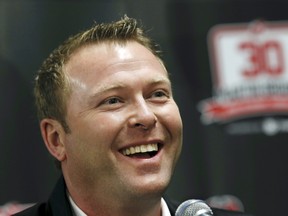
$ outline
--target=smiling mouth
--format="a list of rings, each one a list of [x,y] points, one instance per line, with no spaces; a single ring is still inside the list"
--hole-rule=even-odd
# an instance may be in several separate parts
[[[150,158],[154,156],[158,153],[159,149],[159,147],[157,143],[155,144],[147,144],[138,146],[130,147],[126,148],[122,150],[122,154],[129,157],[138,158]]]

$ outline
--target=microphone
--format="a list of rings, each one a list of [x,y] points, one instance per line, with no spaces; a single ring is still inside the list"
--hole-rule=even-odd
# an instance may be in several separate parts
[[[178,207],[176,211],[175,216],[213,216],[213,213],[209,206],[204,202],[205,201],[200,200],[191,199],[184,202]]]

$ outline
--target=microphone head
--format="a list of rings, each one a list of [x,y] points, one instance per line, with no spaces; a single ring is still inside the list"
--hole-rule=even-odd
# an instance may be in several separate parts
[[[205,201],[200,200],[191,199],[184,202],[178,207],[176,211],[175,216],[213,216],[213,213],[209,206],[204,202]]]

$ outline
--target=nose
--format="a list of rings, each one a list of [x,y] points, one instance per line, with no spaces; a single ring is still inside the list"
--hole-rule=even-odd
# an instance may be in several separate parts
[[[144,131],[150,130],[151,128],[155,127],[157,120],[157,118],[155,114],[144,99],[135,104],[132,108],[131,114],[132,114],[129,119],[129,127],[132,128],[137,128]]]

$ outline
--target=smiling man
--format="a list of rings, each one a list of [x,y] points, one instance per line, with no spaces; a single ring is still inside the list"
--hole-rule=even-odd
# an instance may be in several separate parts
[[[138,27],[136,20],[125,16],[122,20],[106,24],[100,24],[69,38],[46,59],[38,72],[35,81],[35,95],[42,137],[48,150],[56,160],[62,172],[61,177],[47,202],[39,203],[16,215],[21,216],[160,216],[174,216],[177,206],[162,197],[168,186],[182,147],[182,123],[178,108],[173,98],[170,80],[165,67],[158,54],[157,46],[144,34],[142,29]]]
[[[71,37],[52,53],[43,64],[36,77],[35,94],[39,117],[42,136],[48,150],[58,161],[63,174],[50,198],[48,203],[39,204],[26,211],[21,215],[55,215],[124,216],[158,216],[171,214],[166,202],[162,197],[164,192],[168,185],[181,150],[182,140],[182,123],[178,108],[173,98],[170,81],[165,67],[158,54],[156,47],[137,25],[136,19],[126,17],[114,23],[95,25],[90,29]]]

